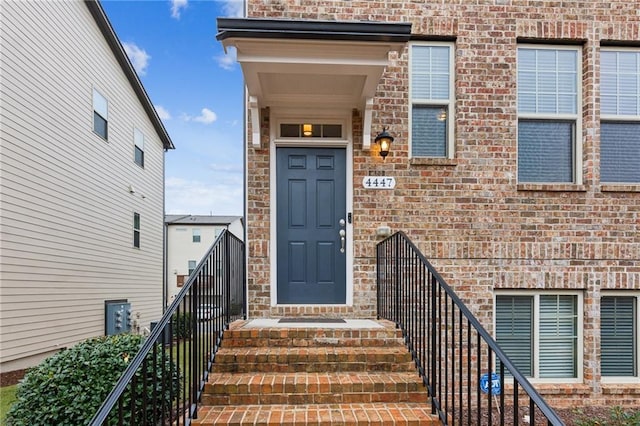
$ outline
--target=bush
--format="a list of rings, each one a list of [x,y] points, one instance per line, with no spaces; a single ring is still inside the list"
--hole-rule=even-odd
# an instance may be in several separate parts
[[[576,421],[576,425],[581,426],[636,426],[640,424],[640,411],[635,411],[633,410],[625,411],[622,407],[616,406],[610,409],[608,417],[588,415],[581,412],[581,410],[575,410],[578,417]]]
[[[187,339],[191,337],[193,324],[192,323],[192,315],[190,312],[186,312],[179,315],[175,313],[172,317],[172,326],[173,334],[174,338],[181,339]]]
[[[53,425],[76,425],[87,424],[100,407],[123,372],[138,351],[144,340],[142,336],[127,334],[109,336],[89,339],[46,359],[39,365],[29,370],[18,387],[16,395],[17,399],[7,414],[7,425],[16,426],[42,424]],[[157,358],[149,360],[145,379],[140,371],[136,375],[136,394],[141,395],[144,389],[147,395],[152,395],[154,376],[156,383],[156,400],[161,401],[165,413],[170,409],[169,386],[161,387],[162,348],[157,351]],[[153,407],[148,406],[144,412],[141,398],[137,397],[135,419],[131,422],[131,413],[127,410],[125,414],[125,423],[144,424],[143,416],[150,425],[158,422],[153,420]],[[173,378],[173,395],[177,394],[178,382],[176,368],[165,361],[164,368],[168,376],[171,371]],[[129,408],[131,401],[131,386],[124,393],[124,406]],[[162,414],[156,408],[156,419]]]

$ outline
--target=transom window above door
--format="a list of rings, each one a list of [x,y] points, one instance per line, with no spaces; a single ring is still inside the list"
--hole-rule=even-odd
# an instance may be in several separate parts
[[[282,138],[323,138],[342,139],[343,135],[342,124],[325,124],[309,122],[301,123],[288,123],[281,123],[279,127],[279,136]]]

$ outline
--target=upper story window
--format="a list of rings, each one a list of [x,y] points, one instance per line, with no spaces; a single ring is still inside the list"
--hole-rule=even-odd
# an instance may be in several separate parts
[[[101,136],[103,139],[108,140],[108,103],[107,99],[103,96],[95,89],[93,91],[93,128],[94,132]]]
[[[601,182],[610,183],[640,183],[640,121],[640,49],[613,49],[603,48],[601,55],[601,155],[600,160]]]
[[[192,242],[195,243],[200,243],[201,241],[201,230],[199,229],[194,228],[192,231]]]
[[[578,379],[582,344],[579,340],[581,332],[580,294],[555,294],[550,292],[532,293],[521,293],[501,294],[496,295],[495,324],[495,332],[496,340],[518,369],[526,376],[539,379],[549,379],[553,381],[572,379]]]
[[[197,261],[195,260],[188,260],[188,275],[191,275],[195,270],[197,265]]]
[[[601,324],[600,328],[601,340],[601,373],[603,377],[620,379],[639,378],[638,369],[639,353],[637,344],[638,340],[638,295],[626,293],[603,293],[600,305],[600,312]]]
[[[434,157],[453,158],[454,100],[453,68],[454,60],[454,45],[450,43],[415,43],[410,46],[410,79],[411,157]]]
[[[140,166],[144,168],[144,134],[138,129],[134,127],[134,162]]]
[[[140,248],[140,228],[141,230],[140,223],[140,214],[134,212],[133,217],[133,246],[136,248]]]
[[[576,137],[581,134],[580,125],[580,47],[551,47],[519,46],[517,55],[518,77],[518,181],[522,183],[581,183],[581,169],[577,163],[581,157],[581,145]]]

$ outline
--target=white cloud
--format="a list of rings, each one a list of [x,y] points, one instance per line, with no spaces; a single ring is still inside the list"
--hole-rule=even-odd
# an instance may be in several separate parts
[[[163,107],[159,105],[154,105],[155,108],[158,115],[160,119],[164,120],[168,120],[171,119],[171,116],[168,110]]]
[[[151,57],[145,50],[140,48],[136,44],[128,42],[124,42],[123,47],[128,57],[137,73],[142,76],[146,74],[146,69],[149,64]]]
[[[236,215],[242,215],[243,198],[242,193],[242,175],[235,179],[215,179],[206,183],[196,180],[190,180],[174,177],[167,178],[165,186],[167,214]]]
[[[180,19],[180,14],[182,9],[186,8],[188,4],[188,0],[171,0],[171,16],[176,19]]]
[[[207,108],[203,108],[200,115],[194,118],[194,121],[206,124],[208,124],[212,123],[217,120],[217,115],[212,111]]]
[[[229,17],[239,18],[244,16],[244,7],[243,0],[224,0],[224,5],[223,3],[222,9],[224,16]]]
[[[227,52],[225,55],[224,53],[215,58],[218,63],[220,67],[226,70],[233,70],[236,63],[236,53],[237,55],[236,49],[231,47],[232,48],[227,48]]]
[[[216,121],[217,117],[216,113],[211,110],[207,108],[202,108],[200,115],[194,117],[184,113],[181,117],[184,121],[193,121],[205,124],[210,124]]]

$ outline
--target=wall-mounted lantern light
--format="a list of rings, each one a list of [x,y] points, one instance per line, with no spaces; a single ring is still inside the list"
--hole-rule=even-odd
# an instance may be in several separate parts
[[[377,135],[374,142],[380,145],[380,151],[379,153],[383,160],[385,159],[389,152],[391,143],[394,141],[394,138],[387,132],[385,127],[383,127],[383,131]]]

